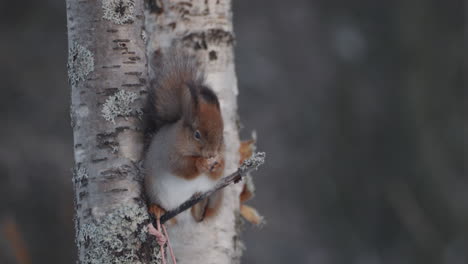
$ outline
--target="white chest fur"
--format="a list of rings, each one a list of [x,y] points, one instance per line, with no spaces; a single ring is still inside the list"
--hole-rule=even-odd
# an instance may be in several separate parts
[[[208,177],[207,175],[203,174],[193,179],[189,180],[179,177],[168,172],[164,172],[157,176],[157,180],[153,186],[154,193],[156,193],[160,205],[167,210],[171,210],[174,209],[181,204],[198,192],[203,192],[208,190],[213,187],[216,182]]]

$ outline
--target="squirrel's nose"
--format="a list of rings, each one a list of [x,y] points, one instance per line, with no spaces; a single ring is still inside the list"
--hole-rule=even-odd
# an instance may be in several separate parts
[[[213,156],[211,156],[211,157],[207,159],[209,166],[211,167],[215,166],[219,163],[217,157]]]

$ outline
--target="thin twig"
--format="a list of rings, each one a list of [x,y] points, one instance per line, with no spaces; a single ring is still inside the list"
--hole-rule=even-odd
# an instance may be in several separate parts
[[[219,180],[215,186],[211,189],[203,193],[195,195],[186,201],[176,208],[170,211],[168,211],[162,216],[160,220],[161,224],[163,224],[172,218],[184,211],[190,208],[199,202],[210,196],[221,189],[233,183],[237,183],[249,172],[257,168],[265,162],[265,152],[260,152],[258,153],[254,153],[251,158],[244,161],[237,171]],[[157,222],[154,220],[153,225]]]

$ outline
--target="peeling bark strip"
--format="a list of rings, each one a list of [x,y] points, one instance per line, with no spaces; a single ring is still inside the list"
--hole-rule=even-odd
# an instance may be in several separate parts
[[[237,116],[237,82],[234,67],[233,49],[234,39],[232,23],[231,0],[199,0],[193,1],[171,0],[148,0],[148,6],[145,17],[146,21],[145,29],[147,41],[147,55],[151,56],[154,52],[164,53],[169,47],[178,46],[187,52],[196,55],[205,68],[207,82],[219,97],[225,128],[224,135],[226,146],[226,164],[225,175],[235,172],[239,163],[239,142],[238,129],[236,124]],[[190,263],[220,264],[240,262],[243,246],[239,238],[239,195],[243,186],[239,184],[230,186],[224,189],[224,197],[219,214],[215,217],[194,225],[181,225],[176,228],[168,228],[169,235],[179,264]]]
[[[69,48],[68,70],[71,87],[71,114],[74,136],[74,150],[76,166],[73,179],[75,192],[76,215],[75,220],[79,263],[159,263],[159,249],[153,239],[148,237],[145,227],[149,220],[145,203],[141,198],[141,178],[137,164],[142,158],[143,135],[139,113],[145,100],[147,77],[145,45],[140,35],[143,30],[143,1],[125,0],[80,1],[67,0],[67,5]]]

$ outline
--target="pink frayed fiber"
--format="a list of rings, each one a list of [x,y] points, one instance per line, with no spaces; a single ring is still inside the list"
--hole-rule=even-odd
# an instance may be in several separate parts
[[[166,264],[165,254],[164,249],[164,245],[167,243],[173,264],[176,264],[176,260],[173,251],[172,247],[171,247],[169,239],[165,225],[161,225],[159,219],[157,219],[157,229],[150,223],[148,226],[148,232],[156,238],[158,244],[161,248],[162,264]],[[160,231],[162,228],[163,232]]]

